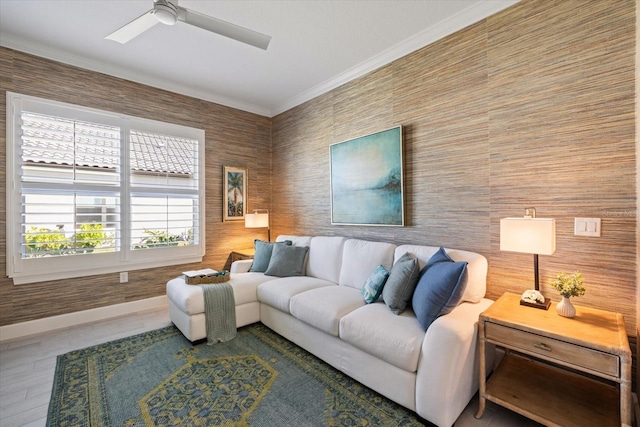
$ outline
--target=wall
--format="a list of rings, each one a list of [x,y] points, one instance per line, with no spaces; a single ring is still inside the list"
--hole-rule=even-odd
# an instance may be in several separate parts
[[[499,251],[499,221],[502,217],[523,215],[525,207],[537,207],[538,216],[557,218],[557,252],[551,256],[539,256],[542,291],[556,301],[561,298],[546,283],[560,271],[582,271],[588,292],[575,303],[624,313],[628,333],[636,339],[637,243],[635,109],[634,104],[635,0],[611,0],[586,3],[580,0],[556,2],[527,0],[274,118],[273,123],[273,234],[290,233],[317,235],[338,235],[404,243],[418,243],[467,249],[483,253],[489,260],[488,297],[496,298],[506,291],[519,293],[533,286],[533,256]],[[332,226],[330,214],[329,145],[400,124],[404,127],[405,196],[407,225],[403,228]],[[573,217],[602,217],[602,238],[573,236]]]
[[[5,176],[6,140],[6,91],[14,92],[151,119],[204,129],[206,136],[206,256],[202,265],[187,265],[129,272],[129,283],[120,284],[118,273],[104,275],[15,286],[6,276],[6,223],[4,215],[0,216],[0,326],[72,312],[164,295],[166,282],[186,269],[207,267],[222,268],[231,249],[251,246],[257,230],[245,230],[243,222],[222,222],[222,171],[223,165],[249,168],[249,208],[268,206],[270,190],[271,122],[268,118],[62,64],[0,47],[0,177],[0,212],[6,211],[6,181]]]

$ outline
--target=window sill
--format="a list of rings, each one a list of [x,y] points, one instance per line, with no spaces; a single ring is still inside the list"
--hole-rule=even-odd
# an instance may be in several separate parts
[[[33,272],[25,273],[15,273],[12,278],[14,285],[19,285],[49,281],[68,279],[116,273],[162,267],[202,262],[202,256],[190,256],[186,257],[175,258],[170,261],[164,260],[153,262],[124,263],[116,266],[99,267],[84,269],[79,269],[72,271],[50,272],[35,274]],[[114,283],[120,283],[119,276],[114,277]],[[180,271],[176,270],[176,275],[180,275]]]

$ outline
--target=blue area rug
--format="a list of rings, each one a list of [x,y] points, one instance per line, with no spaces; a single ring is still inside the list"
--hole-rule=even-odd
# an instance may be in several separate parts
[[[334,426],[423,426],[416,414],[396,404],[365,387],[259,323],[239,329],[237,337],[230,341],[209,346],[204,343],[193,345],[173,326],[68,353],[58,357],[47,422],[48,426]]]

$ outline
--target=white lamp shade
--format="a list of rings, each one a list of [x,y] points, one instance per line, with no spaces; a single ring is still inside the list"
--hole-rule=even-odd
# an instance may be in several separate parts
[[[254,213],[252,214],[245,214],[245,228],[269,228],[269,213]]]
[[[500,220],[500,250],[524,253],[544,255],[552,255],[555,251],[556,247],[555,236],[556,232],[555,219],[549,218],[504,218]]]

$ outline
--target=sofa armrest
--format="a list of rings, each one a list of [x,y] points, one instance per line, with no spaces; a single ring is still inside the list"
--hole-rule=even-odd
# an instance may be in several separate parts
[[[425,419],[441,427],[452,426],[479,388],[477,333],[479,315],[494,302],[483,298],[479,303],[461,303],[450,313],[437,319],[430,326],[426,333],[422,348],[421,358],[419,362],[416,381],[416,412]],[[488,350],[486,360],[488,373],[493,366],[494,352]]]
[[[233,262],[230,268],[230,273],[244,273],[249,272],[251,266],[253,262],[253,259],[247,259],[243,260],[238,260]]]

